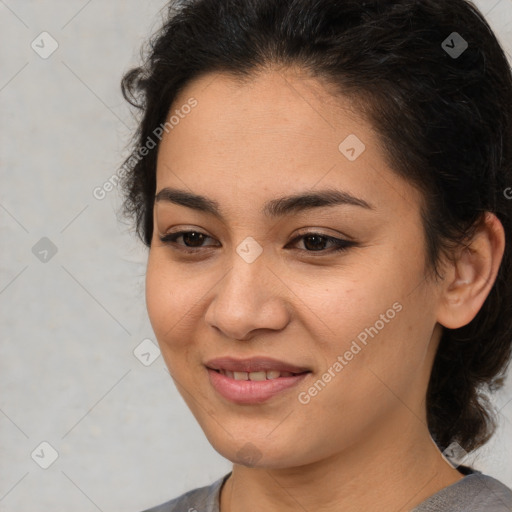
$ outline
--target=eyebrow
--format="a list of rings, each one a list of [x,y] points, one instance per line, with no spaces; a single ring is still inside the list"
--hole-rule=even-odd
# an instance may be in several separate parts
[[[375,210],[374,206],[362,199],[356,197],[347,192],[335,189],[326,189],[313,192],[300,193],[270,200],[263,206],[262,213],[268,217],[273,218],[279,217],[320,207],[329,207],[341,205],[349,205],[361,207],[370,210]],[[160,190],[155,196],[155,202],[169,202],[213,215],[220,220],[225,221],[218,202],[210,198],[183,190],[167,187]]]

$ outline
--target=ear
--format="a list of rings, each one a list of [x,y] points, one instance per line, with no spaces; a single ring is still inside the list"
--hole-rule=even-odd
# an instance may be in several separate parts
[[[473,237],[463,249],[459,249],[450,263],[445,267],[444,280],[441,289],[438,311],[437,321],[446,328],[454,329],[459,328],[471,322],[481,308],[494,284],[502,259],[505,246],[505,234],[502,224],[496,216],[490,212],[486,212]]]

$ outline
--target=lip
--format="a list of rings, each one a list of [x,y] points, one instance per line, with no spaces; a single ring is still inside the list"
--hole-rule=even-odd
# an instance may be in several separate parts
[[[283,372],[289,372],[298,374],[311,371],[309,368],[297,366],[287,362],[280,361],[276,359],[265,357],[254,357],[242,359],[238,359],[226,356],[212,359],[204,363],[207,368],[215,370],[224,370],[242,372],[253,372],[267,370],[275,370]]]
[[[209,379],[212,386],[218,393],[226,399],[239,405],[246,404],[261,404],[276,395],[298,385],[310,372],[300,374],[288,377],[279,377],[275,379],[269,379],[262,381],[238,380],[226,376],[211,368],[207,368]]]

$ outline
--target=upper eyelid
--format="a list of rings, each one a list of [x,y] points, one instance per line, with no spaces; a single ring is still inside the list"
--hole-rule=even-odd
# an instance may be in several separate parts
[[[215,238],[202,231],[198,229],[184,229],[176,231],[165,233],[159,233],[159,237],[176,236],[178,237],[182,235],[194,232],[203,235],[208,238],[215,239]],[[293,237],[292,241],[300,237],[306,236],[311,235],[309,236],[316,235],[321,236],[325,238],[338,239],[350,241],[350,238],[339,235],[343,238],[338,238],[338,236],[331,235],[323,233],[320,231],[306,231],[304,232],[299,232]]]
[[[186,234],[193,232],[198,233],[205,236],[205,238],[213,240],[217,240],[215,238],[199,230],[179,230],[181,231],[172,232],[165,235],[163,236],[174,236],[177,238],[181,237]],[[189,249],[193,249],[195,248],[191,247],[183,246]],[[197,248],[201,248],[203,247],[199,247]]]
[[[332,234],[323,233],[322,230],[328,229],[330,228],[318,227],[301,228],[294,237],[294,239],[299,236],[314,235],[318,235],[327,238],[338,238],[347,242],[352,241],[352,237],[344,233]],[[180,228],[175,231],[167,232],[161,232],[160,230],[156,229],[157,232],[160,237],[166,236],[188,234],[186,233],[194,232],[199,233],[209,238],[216,239],[204,232],[201,228],[191,227],[186,226]],[[308,231],[302,231],[302,229],[306,230]]]
[[[300,232],[289,241],[288,244],[296,242],[308,236],[312,236],[316,235],[327,240],[346,244],[346,246],[353,245],[355,242],[345,237],[339,237],[325,234],[319,231],[307,231],[305,232]],[[215,238],[197,229],[189,229],[187,230],[180,230],[164,234],[159,234],[160,239],[163,239],[167,237],[175,237],[175,239],[179,238],[186,234],[193,232],[201,234],[208,238],[215,240]],[[183,244],[176,244],[188,250],[194,251],[194,249],[199,249],[211,247],[211,245],[195,247],[189,247]],[[176,241],[172,239],[172,243],[176,243]]]

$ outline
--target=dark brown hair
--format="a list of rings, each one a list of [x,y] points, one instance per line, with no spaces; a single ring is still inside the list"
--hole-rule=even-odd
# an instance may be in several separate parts
[[[125,196],[123,214],[135,219],[137,234],[150,247],[153,230],[153,210],[156,181],[156,148],[142,158],[134,156],[167,118],[171,106],[178,93],[192,80],[208,72],[225,72],[246,80],[270,64],[298,67],[336,86],[340,92],[353,100],[376,128],[384,151],[394,171],[420,190],[424,199],[421,209],[425,235],[427,267],[439,278],[438,265],[443,254],[449,257],[451,249],[465,243],[486,211],[493,212],[503,224],[507,237],[512,234],[512,111],[512,77],[507,59],[490,27],[474,5],[464,0],[205,0],[187,0],[171,3],[163,26],[150,41],[143,65],[127,72],[122,81],[123,96],[142,113],[131,155],[126,161],[122,185]],[[512,246],[507,238],[504,257],[495,284],[478,314],[469,324],[456,330],[444,329],[432,371],[426,399],[428,427],[441,451],[455,440],[468,452],[484,444],[496,429],[495,414],[485,393],[500,388],[510,359],[512,342]]]

